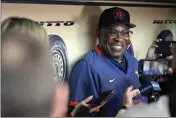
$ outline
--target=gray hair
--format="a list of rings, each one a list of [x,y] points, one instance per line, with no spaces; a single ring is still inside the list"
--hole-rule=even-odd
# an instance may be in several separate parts
[[[4,20],[3,21],[1,25],[1,31],[2,37],[5,36],[7,36],[12,33],[16,34],[27,35],[36,39],[40,41],[40,43],[43,43],[44,45],[48,45],[48,37],[45,29],[37,22],[33,20],[26,18],[22,17],[18,17],[12,16],[14,17],[10,17]]]

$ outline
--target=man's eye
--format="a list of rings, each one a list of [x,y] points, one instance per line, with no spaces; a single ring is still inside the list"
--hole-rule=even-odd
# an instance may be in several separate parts
[[[118,34],[114,31],[110,31],[109,34],[111,35],[115,35]]]

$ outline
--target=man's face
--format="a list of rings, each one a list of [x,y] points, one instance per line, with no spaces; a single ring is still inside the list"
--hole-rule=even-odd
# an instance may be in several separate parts
[[[129,36],[131,32],[130,33],[129,28],[128,26],[119,24],[120,25],[115,25],[103,28],[99,30],[99,43],[100,47],[104,53],[105,53],[112,58],[117,58],[121,57],[126,50],[127,46],[127,40],[129,40]]]

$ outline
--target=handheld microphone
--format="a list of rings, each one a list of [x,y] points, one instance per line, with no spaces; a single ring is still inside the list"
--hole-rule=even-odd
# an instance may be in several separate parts
[[[138,99],[138,98],[140,95],[148,97],[148,95],[155,93],[162,91],[161,90],[159,83],[154,81],[151,81],[149,82],[145,85],[139,88],[140,92],[140,94],[136,96],[135,96],[131,99],[135,100],[133,99]]]
[[[141,95],[146,96],[147,96],[152,93],[156,92],[160,92],[161,90],[159,83],[155,81],[149,81],[151,82],[147,82],[149,83],[147,84],[146,85],[139,88]]]

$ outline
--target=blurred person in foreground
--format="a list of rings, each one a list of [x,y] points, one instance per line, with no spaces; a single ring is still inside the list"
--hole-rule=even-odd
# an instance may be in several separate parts
[[[172,70],[170,67],[168,70],[168,74],[170,74],[170,78],[169,76],[167,80],[167,85],[169,89],[168,90],[168,94],[166,95],[161,96],[159,100],[156,102],[149,104],[150,105],[142,104],[142,103],[135,106],[127,107],[123,109],[118,113],[116,117],[176,117],[176,111],[175,113],[176,105],[176,46],[175,44],[172,48],[172,52],[173,56],[169,56],[168,59],[171,60],[172,58]],[[165,79],[164,76],[163,79]]]
[[[56,117],[64,116],[67,109],[67,105],[69,93],[68,85],[64,84],[57,84],[52,77],[52,68],[50,62],[50,58],[48,44],[48,37],[46,32],[44,28],[36,22],[26,18],[15,17],[11,17],[6,19],[2,23],[1,27],[2,41],[1,39],[2,47],[2,53],[1,62],[2,66],[1,71],[2,76],[1,81],[1,113],[2,117],[32,117],[36,116],[40,117],[49,116],[58,116]]]

